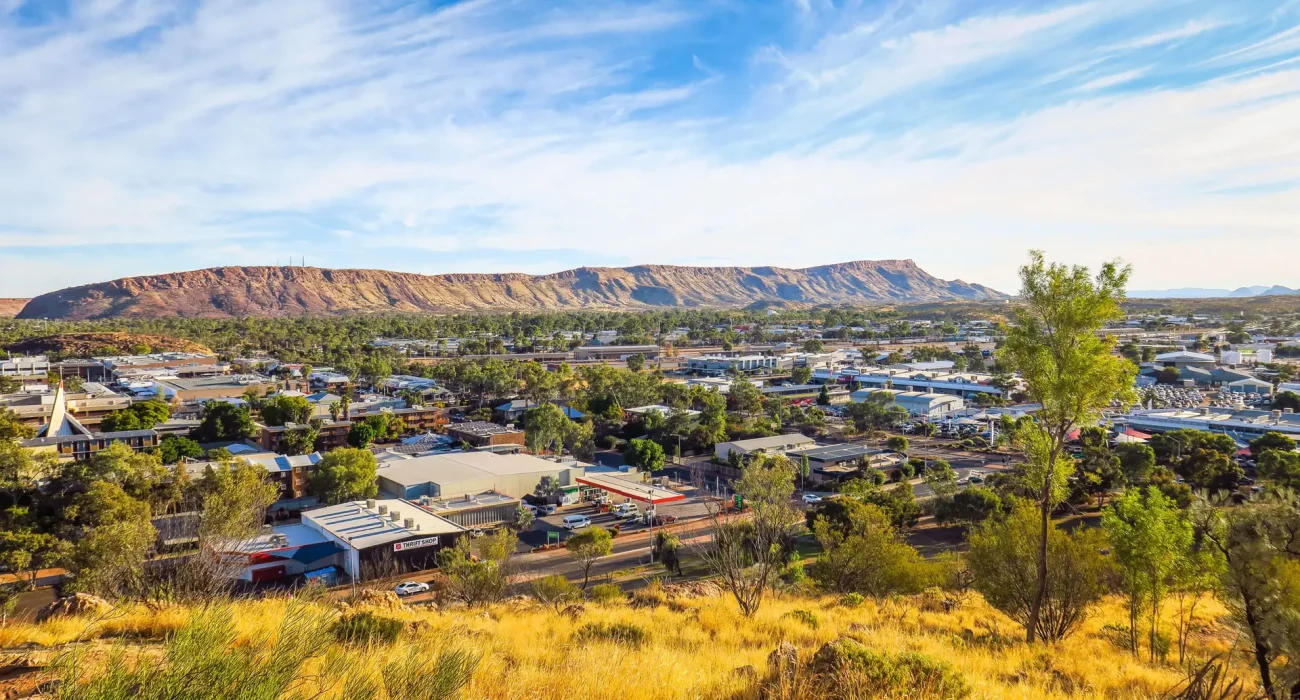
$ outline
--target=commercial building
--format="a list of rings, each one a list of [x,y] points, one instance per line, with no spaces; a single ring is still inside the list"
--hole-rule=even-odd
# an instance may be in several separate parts
[[[820,395],[823,388],[826,389],[831,404],[842,404],[850,401],[850,391],[834,385],[808,384],[806,385],[785,385],[761,388],[761,391],[765,398],[778,398],[795,401],[814,399]]]
[[[521,503],[521,499],[492,491],[465,495],[448,499],[437,499],[424,496],[420,497],[416,503],[422,508],[465,528],[487,528],[514,521]]]
[[[572,352],[576,361],[624,360],[634,355],[641,355],[648,360],[659,358],[660,348],[656,345],[603,345],[578,347]]]
[[[464,528],[406,501],[397,499],[377,500],[371,499],[315,509],[302,513],[301,524],[278,526],[255,538],[235,545],[225,556],[245,557],[246,565],[238,575],[239,580],[254,582],[273,581],[332,566],[338,567],[352,579],[361,581],[399,571],[423,570],[437,566],[437,554],[465,532]]]
[[[0,377],[16,380],[23,384],[36,383],[46,383],[48,374],[53,367],[46,356],[40,356],[13,357],[6,359],[0,359]]]
[[[675,412],[679,412],[688,418],[694,418],[699,416],[701,412],[693,409],[674,409],[669,406],[657,404],[624,409],[624,413],[636,416],[644,416],[652,412],[658,412],[665,418],[671,415]]]
[[[181,377],[157,379],[152,383],[158,396],[168,401],[175,400],[184,402],[213,399],[242,398],[250,389],[260,395],[274,391],[276,387],[274,382],[260,375],[236,375],[228,376],[219,375],[206,377]]]
[[[1213,407],[1200,407],[1191,409],[1136,409],[1116,419],[1142,432],[1156,433],[1182,429],[1200,430],[1232,435],[1242,441],[1252,440],[1268,432],[1279,432],[1294,438],[1300,438],[1300,415],[1289,411],[1241,410]]]
[[[219,362],[216,356],[197,353],[173,352],[139,355],[103,357],[94,358],[111,371],[118,372],[127,370],[170,369],[196,365],[215,365]]]
[[[355,423],[362,421],[368,417],[383,414],[401,419],[405,432],[426,432],[440,429],[449,422],[447,409],[428,406],[391,408],[373,408],[349,409],[347,419]]]
[[[959,396],[947,394],[872,388],[855,390],[852,395],[852,401],[857,402],[865,401],[873,395],[884,392],[892,395],[892,402],[907,411],[910,416],[926,418],[939,418],[959,411],[965,408],[965,400]]]
[[[65,398],[65,411],[90,430],[96,428],[106,415],[128,408],[133,400],[129,397],[117,394],[98,384],[86,383],[80,392],[67,394]],[[38,427],[49,422],[54,411],[57,392],[48,392],[15,394],[0,398],[0,406],[10,409],[22,423]]]
[[[1181,370],[1190,367],[1197,367],[1205,369],[1213,369],[1218,363],[1213,355],[1180,350],[1156,355],[1154,359],[1156,364],[1161,367],[1174,367]]]
[[[887,451],[856,444],[816,446],[787,453],[792,460],[801,460],[804,456],[808,458],[811,472],[822,480],[841,477],[854,473],[865,467],[877,466],[882,467],[893,463],[893,459],[884,456]]]
[[[715,444],[715,458],[725,462],[734,451],[744,457],[757,453],[768,454],[783,454],[815,445],[815,441],[811,438],[801,434],[788,434],[782,435],[719,443]]]
[[[500,454],[484,451],[439,454],[385,462],[379,469],[378,480],[381,492],[410,500],[426,497],[433,499],[453,499],[491,491],[517,498],[533,493],[546,477],[561,487],[572,485],[576,477],[585,473],[584,467],[576,463],[561,463],[524,454]]]
[[[994,378],[990,375],[971,373],[949,373],[934,371],[919,371],[887,368],[864,372],[853,378],[853,382],[865,388],[886,388],[923,393],[948,394],[966,399],[970,399],[980,394],[1002,397],[1005,392],[992,384]]]
[[[525,442],[525,432],[484,421],[473,421],[462,423],[450,423],[446,425],[444,431],[447,435],[476,448],[483,448],[504,445],[516,445],[523,446]]]
[[[776,356],[755,354],[730,356],[716,355],[706,355],[688,358],[685,367],[686,371],[709,375],[720,375],[733,371],[750,373],[765,370],[776,370],[780,363]]]

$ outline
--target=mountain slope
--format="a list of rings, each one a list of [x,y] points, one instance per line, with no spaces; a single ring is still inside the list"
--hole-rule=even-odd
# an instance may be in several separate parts
[[[424,312],[558,310],[591,307],[626,309],[681,306],[736,307],[763,301],[794,301],[810,303],[858,303],[888,301],[936,301],[1005,298],[1001,293],[983,286],[933,277],[908,260],[850,262],[802,269],[722,267],[713,268],[647,265],[624,268],[580,268],[547,275],[503,274],[449,274],[432,276],[376,270],[328,269],[301,267],[230,267],[130,278],[61,290],[33,298],[19,314],[19,318],[86,319],[90,318],[191,316],[200,317],[269,316],[353,312]]]
[[[17,298],[0,298],[0,318],[8,318],[13,317],[20,312],[29,300]]]

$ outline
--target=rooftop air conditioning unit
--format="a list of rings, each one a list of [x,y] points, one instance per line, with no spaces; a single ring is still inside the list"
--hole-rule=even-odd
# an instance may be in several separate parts
[[[378,514],[382,516],[386,514],[388,510],[387,506],[382,504],[378,506]]]
[[[401,519],[400,512],[396,510],[392,510],[390,514],[390,520],[393,522],[397,522]]]
[[[403,527],[409,530],[414,529],[415,523],[414,518],[405,518],[403,521]]]
[[[376,503],[375,499],[367,499],[364,506],[368,509],[372,509],[376,507]]]
[[[1282,411],[1278,410],[1272,410],[1271,413],[1271,417],[1276,420],[1276,419],[1280,419],[1282,415]]]

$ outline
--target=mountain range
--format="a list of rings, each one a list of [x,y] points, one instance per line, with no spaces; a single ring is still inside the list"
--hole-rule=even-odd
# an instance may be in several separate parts
[[[1275,285],[1270,287],[1266,286],[1254,286],[1238,288],[1234,290],[1206,288],[1183,288],[1159,290],[1132,290],[1127,293],[1127,297],[1136,298],[1237,298],[1267,296],[1281,296],[1300,295],[1300,289],[1293,289],[1283,286]]]
[[[354,312],[431,312],[563,310],[595,307],[627,310],[672,307],[741,307],[765,302],[844,303],[919,302],[1004,299],[1006,295],[982,285],[933,277],[910,260],[848,262],[800,269],[772,267],[699,267],[643,265],[624,268],[584,267],[542,276],[516,273],[424,275],[391,271],[302,267],[226,267],[128,278],[69,288],[37,296],[26,303],[17,317],[78,320],[119,317],[267,317]]]

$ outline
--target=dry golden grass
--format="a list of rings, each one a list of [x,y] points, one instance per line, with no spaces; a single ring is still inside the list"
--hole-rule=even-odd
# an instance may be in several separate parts
[[[574,618],[522,600],[481,609],[375,611],[411,623],[401,640],[391,647],[335,649],[329,663],[350,659],[370,667],[414,645],[435,650],[450,645],[469,645],[482,659],[463,697],[476,699],[579,698],[586,700],[650,700],[755,697],[753,681],[737,670],[749,666],[762,673],[769,653],[783,642],[791,642],[805,658],[825,643],[847,634],[881,652],[917,651],[947,662],[967,677],[974,698],[1152,698],[1172,688],[1185,676],[1175,665],[1151,665],[1116,647],[1102,627],[1125,620],[1122,599],[1107,600],[1079,633],[1055,647],[1025,646],[1020,628],[975,596],[949,613],[916,599],[870,601],[855,608],[844,607],[833,597],[776,596],[752,619],[743,618],[729,597],[670,600],[665,606],[637,608],[627,604],[589,605]],[[0,630],[0,646],[11,647],[30,642],[49,647],[88,637],[105,646],[114,638],[158,640],[185,623],[191,612],[181,608],[154,610],[138,605],[101,620],[56,620],[36,625],[16,624]],[[290,603],[286,598],[234,603],[229,609],[237,619],[242,643],[272,635]],[[588,623],[633,623],[647,629],[649,641],[638,648],[607,642],[574,643],[575,630]],[[1225,612],[1216,602],[1206,601],[1198,615],[1210,632],[1195,639],[1200,658],[1226,650],[1231,638],[1215,621]],[[817,618],[816,630],[789,612],[806,609]],[[310,663],[304,674],[327,670],[323,657]]]

